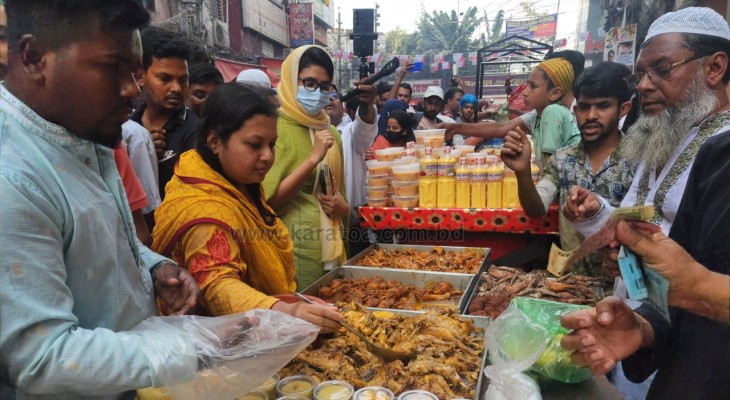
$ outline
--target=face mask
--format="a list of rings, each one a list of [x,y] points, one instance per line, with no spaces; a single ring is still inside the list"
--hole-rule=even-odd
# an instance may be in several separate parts
[[[403,137],[403,131],[394,132],[392,131],[386,131],[386,135],[385,136],[388,141],[392,143],[392,142],[396,142],[402,139]]]
[[[323,94],[319,88],[318,88],[313,91],[307,91],[303,86],[299,86],[297,93],[297,101],[301,107],[305,109],[309,115],[314,116],[320,113],[329,102],[330,94]]]

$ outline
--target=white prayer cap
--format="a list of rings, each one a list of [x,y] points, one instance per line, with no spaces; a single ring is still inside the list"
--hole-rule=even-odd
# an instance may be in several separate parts
[[[702,7],[689,7],[677,11],[664,14],[651,24],[646,37],[645,42],[658,35],[669,33],[683,33],[698,34],[719,37],[730,41],[730,28],[726,20],[719,14],[710,8]]]
[[[260,86],[266,88],[271,88],[272,86],[271,81],[268,75],[263,71],[255,68],[251,68],[240,72],[237,77],[236,81],[240,83],[245,83]]]

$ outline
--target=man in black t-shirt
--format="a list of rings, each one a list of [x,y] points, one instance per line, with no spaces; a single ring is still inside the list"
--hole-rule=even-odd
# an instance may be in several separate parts
[[[195,147],[198,118],[191,112],[185,108],[185,100],[188,95],[189,87],[188,58],[191,50],[187,42],[168,31],[153,27],[149,27],[142,31],[143,59],[144,75],[139,82],[145,101],[133,114],[131,119],[143,125],[151,134],[157,151],[158,161],[160,198],[164,199],[165,185],[172,177],[175,164],[182,153]]]

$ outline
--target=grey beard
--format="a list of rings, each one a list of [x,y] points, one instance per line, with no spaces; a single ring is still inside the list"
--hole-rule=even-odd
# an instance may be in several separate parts
[[[679,102],[676,108],[668,108],[657,115],[646,115],[642,113],[628,131],[620,146],[621,151],[628,161],[637,166],[641,161],[645,161],[648,168],[655,168],[665,165],[677,150],[693,127],[697,125],[712,112],[717,103],[716,94],[705,84],[703,75],[700,71],[694,78],[686,94]]]

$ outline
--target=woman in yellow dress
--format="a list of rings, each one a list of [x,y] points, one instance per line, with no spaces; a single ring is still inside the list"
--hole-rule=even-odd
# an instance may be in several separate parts
[[[307,287],[321,277],[327,270],[342,264],[346,259],[343,237],[343,218],[350,214],[350,206],[344,197],[343,152],[340,134],[330,121],[323,109],[329,102],[330,94],[335,90],[332,84],[334,67],[329,54],[320,46],[303,46],[293,50],[283,63],[281,78],[277,91],[281,105],[277,126],[280,137],[276,145],[277,159],[263,183],[268,204],[279,214],[289,230],[294,243],[294,260],[298,286]],[[334,191],[321,195],[321,183],[332,184]],[[323,171],[331,171],[331,178],[322,179]]]
[[[292,242],[285,226],[265,202],[261,183],[274,162],[277,133],[277,110],[266,99],[266,93],[252,87],[231,83],[219,86],[209,97],[203,110],[196,148],[181,155],[173,177],[166,187],[166,198],[155,213],[156,224],[153,234],[153,249],[185,266],[195,278],[201,289],[200,304],[205,314],[216,316],[248,311],[254,308],[265,308],[282,311],[319,325],[325,333],[339,328],[340,314],[330,306],[301,303],[289,304],[278,300],[274,295],[291,293],[296,290]]]

